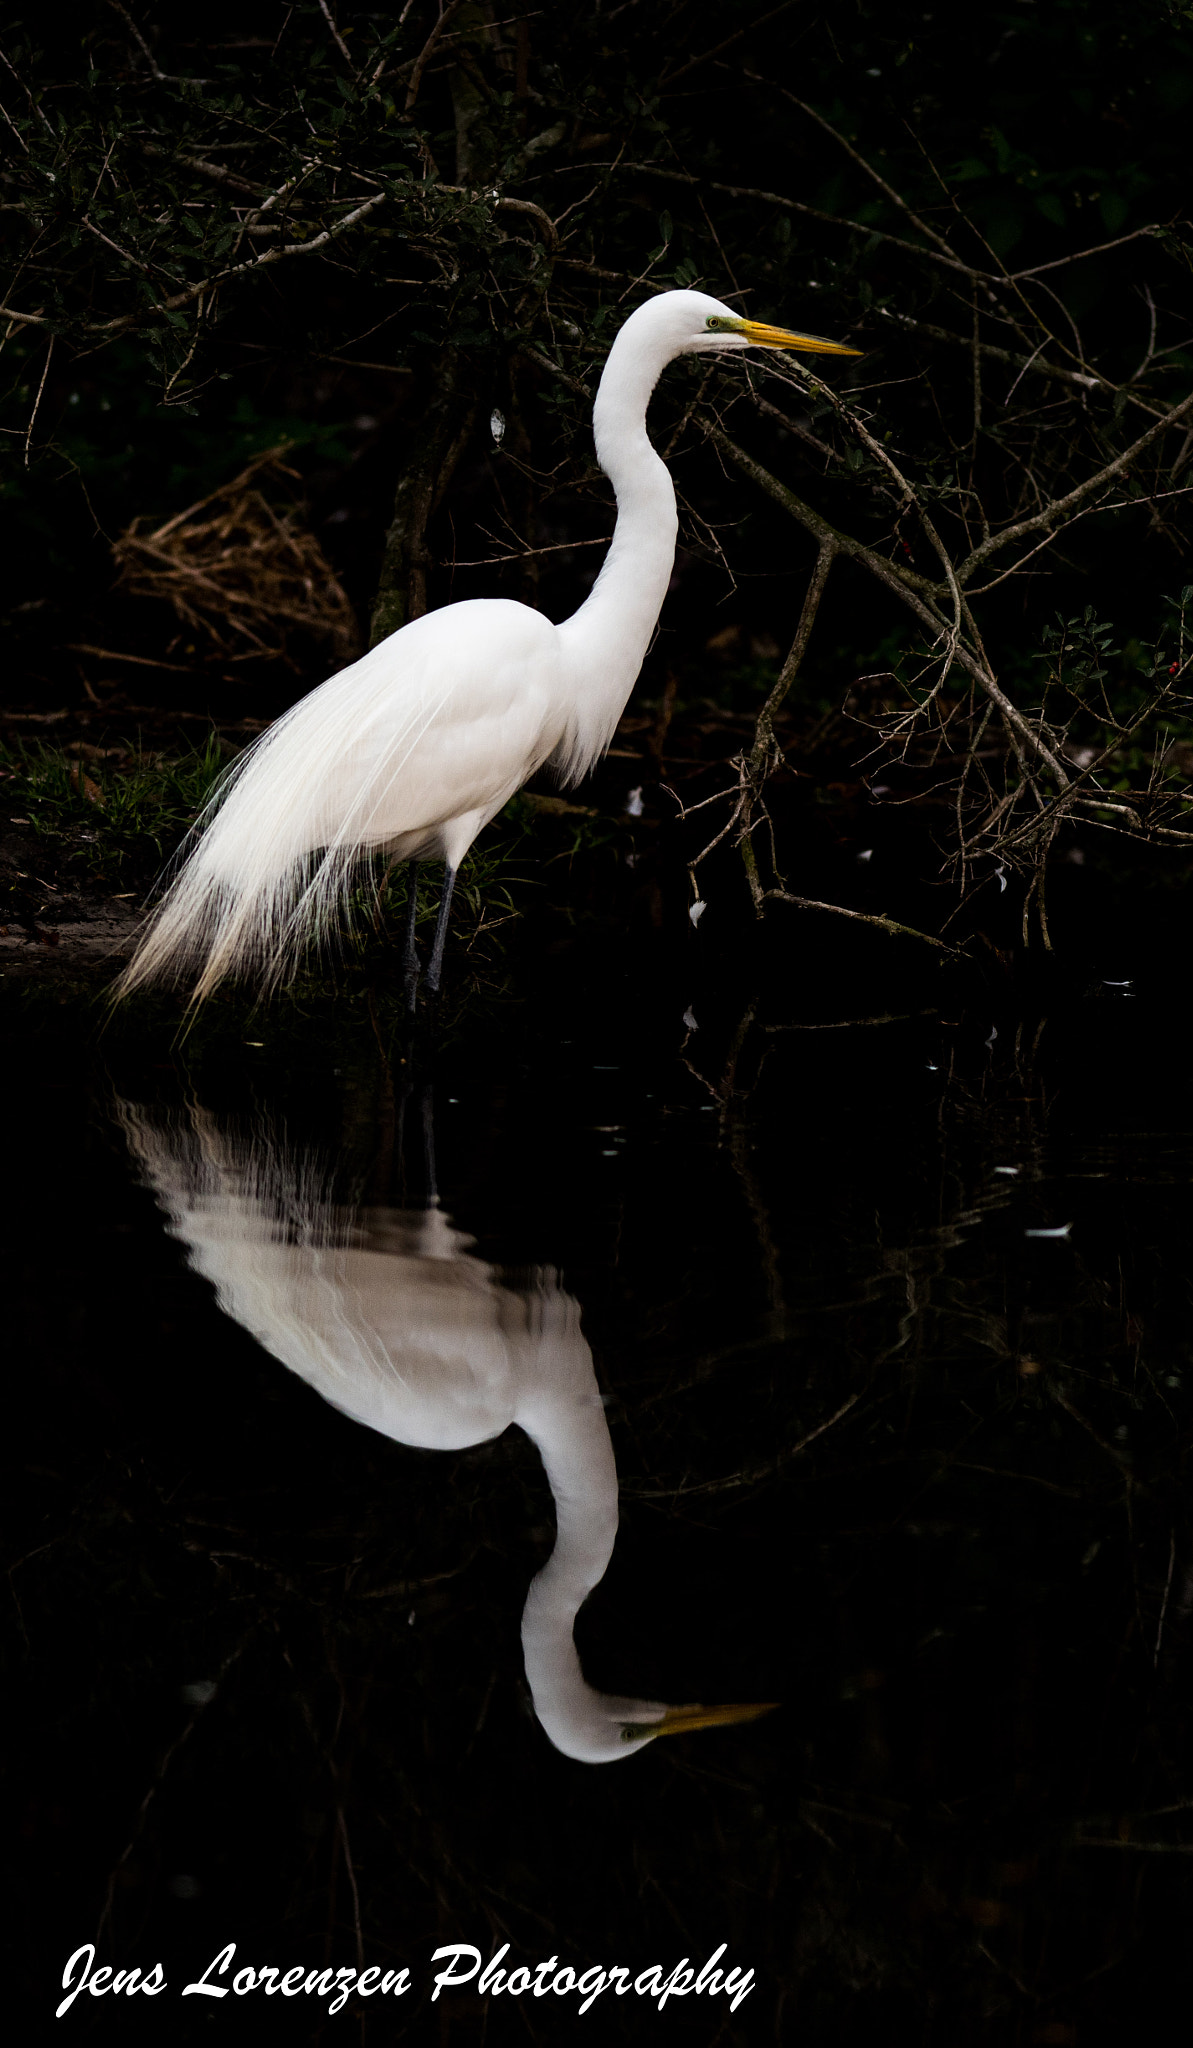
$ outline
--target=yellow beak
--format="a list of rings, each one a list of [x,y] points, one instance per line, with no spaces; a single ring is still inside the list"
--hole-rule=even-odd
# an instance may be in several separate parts
[[[741,334],[753,345],[770,348],[794,350],[800,352],[856,356],[864,352],[829,339],[745,319],[736,319],[725,323],[727,329]]]
[[[626,1731],[628,1739],[679,1734],[756,1719],[774,1710],[779,1702],[707,1706],[696,1705],[669,1708],[659,1722],[641,1725]]]

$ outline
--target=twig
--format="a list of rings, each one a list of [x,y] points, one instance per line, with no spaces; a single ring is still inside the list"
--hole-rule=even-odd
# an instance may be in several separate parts
[[[764,891],[764,900],[783,902],[802,909],[826,913],[863,923],[882,931],[888,936],[912,938],[951,958],[961,958],[959,951],[940,940],[882,914],[865,913],[840,906],[804,898],[779,888],[772,888]]]
[[[319,0],[319,5],[335,43],[341,54],[350,67],[354,69],[350,52],[344,40],[339,31],[326,0]]]
[[[896,592],[917,617],[936,634],[948,631],[948,622],[932,604],[939,587],[912,571],[900,568],[861,542],[835,528],[802,501],[717,426],[709,426],[709,436],[727,457],[819,540],[833,538],[839,552],[863,564],[880,581]],[[992,700],[1026,747],[1043,759],[1062,785],[1069,779],[1048,742],[1011,701],[976,654],[962,643],[956,648],[955,659]]]
[[[1176,1552],[1175,1526],[1170,1531],[1170,1551],[1166,1581],[1155,1643],[1153,1662],[1154,1669],[1158,1669],[1163,1631],[1169,1603],[1174,1572]]]
[[[439,16],[413,66],[403,111],[409,116],[418,97],[425,68],[448,24],[463,4],[463,0],[447,0],[447,5],[441,5]]]
[[[700,55],[689,59],[673,71],[665,73],[658,82],[658,90],[663,90],[705,63],[713,61],[744,36],[755,32],[765,24],[788,12],[798,0],[781,0],[781,4],[736,30],[716,45]]]
[[[857,1404],[865,1390],[859,1390],[849,1397],[833,1414],[794,1444],[781,1450],[774,1459],[761,1466],[731,1475],[725,1479],[705,1481],[673,1488],[634,1489],[635,1497],[646,1499],[667,1499],[726,1491],[750,1484],[778,1470],[782,1465],[800,1454],[843,1419]]]
[[[1124,473],[1150,445],[1193,410],[1193,392],[1157,420],[1136,441],[1104,467],[1060,498],[1052,501],[1038,514],[1003,529],[975,548],[957,570],[958,581],[964,586],[979,565],[993,553],[1025,535],[1057,521],[1113,477]]]
[[[31,440],[35,422],[46,382],[55,344],[56,337],[51,336],[40,382],[28,425],[24,446],[24,466],[27,471],[29,464]]]
[[[129,330],[163,311],[181,310],[223,283],[295,256],[309,255],[330,244],[385,201],[389,194],[382,191],[371,196],[342,218],[308,240],[288,244],[263,251],[248,261],[235,264],[187,287],[153,306],[107,320],[87,324],[84,331],[97,335],[112,336]],[[25,324],[49,326],[57,324],[43,317],[0,306],[0,315]]]

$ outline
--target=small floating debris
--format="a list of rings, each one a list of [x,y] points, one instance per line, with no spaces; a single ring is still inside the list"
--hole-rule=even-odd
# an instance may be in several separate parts
[[[992,1024],[990,1036],[983,1042],[987,1048],[992,1047],[998,1037],[998,1033],[997,1026]]]
[[[638,786],[628,792],[625,804],[625,813],[629,816],[635,818],[642,816],[644,807],[642,786]]]
[[[873,849],[867,849],[859,852],[856,857],[859,863],[865,863],[871,861],[873,854]]]
[[[684,1012],[682,1020],[684,1026],[690,1031],[695,1031],[700,1028],[690,1005]]]
[[[698,926],[699,921],[707,907],[706,900],[698,899],[689,906],[689,918],[693,927]]]
[[[1020,1167],[1016,1165],[1001,1165],[994,1168],[994,1173],[1001,1176],[1012,1177],[1018,1176],[1021,1171]]]
[[[1024,1234],[1026,1238],[1041,1239],[1068,1239],[1073,1225],[1069,1223],[1062,1226],[1029,1228],[1025,1229]]]

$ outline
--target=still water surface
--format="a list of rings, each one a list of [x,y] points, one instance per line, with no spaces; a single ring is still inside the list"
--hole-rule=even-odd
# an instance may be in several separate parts
[[[1023,2042],[1117,2040],[1181,1988],[1187,1951],[1193,1554],[1184,1491],[1193,1300],[1193,1099],[1180,1022],[1140,993],[1094,988],[1046,1016],[927,1014],[839,1029],[801,1027],[763,1003],[694,1032],[599,1023],[567,1042],[556,1021],[467,1030],[428,1059],[353,1016],[316,1032],[257,1022],[191,1055],[104,1040],[66,1004],[6,1017],[15,1320],[12,1384],[20,1501],[10,1634],[21,1696],[18,1871],[39,2010],[51,2014],[68,1954],[94,1940],[98,1963],[164,1967],[158,2001],[80,1995],[61,2024],[92,2037],[419,2040],[599,2040]],[[278,1996],[251,1982],[222,2002],[180,1993],[232,1941],[230,1967],[409,1971],[407,1993]],[[763,1718],[652,1737],[665,1704],[777,1703]],[[435,1972],[486,1963],[504,1947],[505,1988],[433,1993]]]

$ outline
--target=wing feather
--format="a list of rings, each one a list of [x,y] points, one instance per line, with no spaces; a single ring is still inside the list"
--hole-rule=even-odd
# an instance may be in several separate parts
[[[476,830],[549,754],[556,740],[551,718],[557,630],[540,614],[506,601],[482,600],[448,607],[412,623],[293,706],[234,763],[183,844],[169,885],[114,992],[120,997],[151,981],[178,982],[196,973],[193,1002],[200,1002],[227,975],[248,975],[269,991],[292,971],[304,947],[333,929],[348,904],[362,855],[390,846],[437,848],[438,835],[451,820],[477,813]]]

